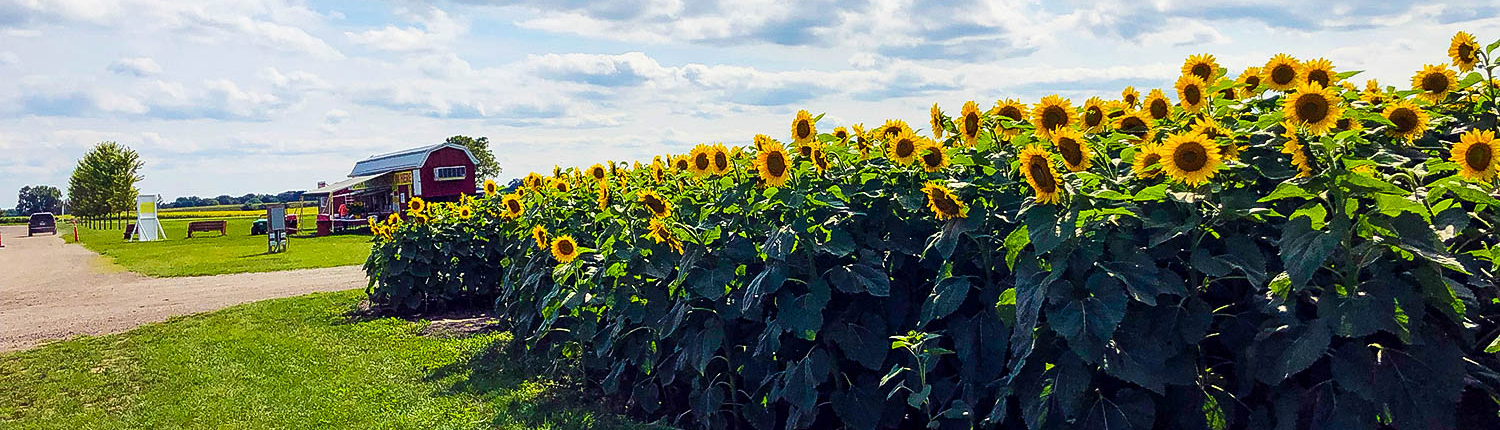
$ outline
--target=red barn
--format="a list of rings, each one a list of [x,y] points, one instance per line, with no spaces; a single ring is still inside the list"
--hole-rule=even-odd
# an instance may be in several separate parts
[[[320,233],[365,224],[368,217],[386,218],[389,214],[402,212],[411,197],[419,197],[428,202],[443,202],[456,201],[463,195],[476,193],[476,166],[478,161],[464,145],[444,143],[373,156],[356,163],[346,179],[332,184],[320,183],[319,188],[304,194],[319,197],[320,207],[318,221]]]

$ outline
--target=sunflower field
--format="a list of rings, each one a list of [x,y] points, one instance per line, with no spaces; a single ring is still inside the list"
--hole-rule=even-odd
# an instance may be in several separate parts
[[[1302,60],[1282,55],[1235,73],[1208,55],[1189,56],[1171,89],[1134,89],[1077,102],[1053,94],[1029,105],[1012,98],[945,111],[934,104],[926,121],[829,126],[804,110],[792,120],[787,140],[759,134],[742,146],[702,144],[688,154],[530,174],[514,191],[487,183],[485,195],[446,205],[413,201],[405,215],[373,224],[377,243],[366,265],[371,303],[395,313],[491,305],[528,353],[595,385],[642,420],[703,429],[901,428],[1114,429],[1451,429],[1500,428],[1500,237],[1500,193],[1496,189],[1496,42],[1483,47],[1461,32],[1447,50],[1452,64],[1425,65],[1398,86],[1365,81],[1323,59]]]

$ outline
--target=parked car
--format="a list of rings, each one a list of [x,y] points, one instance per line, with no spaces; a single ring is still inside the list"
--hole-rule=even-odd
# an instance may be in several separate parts
[[[54,215],[51,213],[43,212],[30,215],[29,223],[28,236],[32,236],[38,233],[46,233],[57,234]]]

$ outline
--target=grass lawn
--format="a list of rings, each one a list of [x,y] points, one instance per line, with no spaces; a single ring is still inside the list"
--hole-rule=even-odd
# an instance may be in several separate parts
[[[266,236],[249,236],[254,217],[228,218],[228,236],[220,236],[218,232],[194,234],[193,239],[186,238],[187,223],[195,220],[161,220],[168,239],[154,242],[127,242],[122,240],[123,229],[87,229],[79,226],[79,238],[84,246],[110,259],[115,263],[133,272],[156,277],[194,276],[250,272],[260,272],[363,264],[371,249],[370,236],[354,234],[321,237],[293,236],[286,253],[266,254]],[[72,225],[59,225],[59,235],[72,242]],[[310,228],[313,222],[304,222]]]
[[[607,412],[579,388],[526,374],[525,365],[499,351],[509,334],[493,333],[456,338],[436,338],[416,335],[426,323],[390,318],[356,322],[344,316],[364,295],[357,290],[258,302],[145,326],[127,333],[58,342],[27,351],[0,354],[0,429],[206,429],[211,428],[346,429],[577,429],[642,427]]]

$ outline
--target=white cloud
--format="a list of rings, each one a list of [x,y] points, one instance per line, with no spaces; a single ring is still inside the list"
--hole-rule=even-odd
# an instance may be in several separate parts
[[[147,77],[162,73],[162,68],[152,59],[148,57],[134,57],[132,58],[122,58],[110,64],[108,70],[115,73],[125,75],[130,75],[138,77]]]
[[[354,43],[390,51],[413,51],[436,50],[453,41],[467,29],[465,25],[453,19],[442,9],[430,8],[423,12],[416,14],[414,19],[422,28],[389,26],[379,29],[375,29],[358,32],[344,32],[345,36]]]
[[[0,66],[10,66],[17,65],[21,64],[21,60],[19,56],[13,52],[7,51],[0,51]]]
[[[274,87],[281,90],[303,92],[325,90],[330,89],[331,85],[320,77],[312,73],[304,71],[291,71],[284,73],[273,67],[268,67],[261,70],[260,76],[271,82]]]
[[[332,124],[339,124],[349,120],[350,114],[346,111],[339,109],[331,109],[324,113],[325,122]]]

